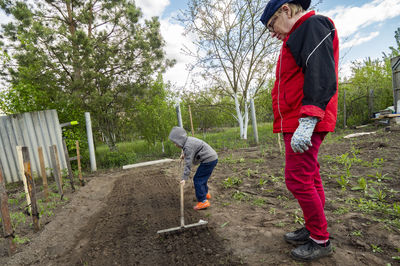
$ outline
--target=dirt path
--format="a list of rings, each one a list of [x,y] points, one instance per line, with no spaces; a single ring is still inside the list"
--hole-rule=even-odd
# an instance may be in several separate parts
[[[20,246],[20,252],[10,258],[0,257],[0,265],[244,265],[300,265],[289,257],[292,246],[284,242],[282,236],[286,232],[299,228],[302,214],[298,204],[287,190],[283,178],[283,160],[276,145],[220,152],[220,160],[210,181],[211,208],[196,213],[192,208],[195,203],[193,185],[191,181],[185,187],[185,224],[195,223],[202,219],[209,221],[209,225],[203,230],[189,230],[182,233],[161,237],[156,234],[158,230],[179,226],[179,202],[178,179],[181,170],[176,162],[102,174],[91,178],[88,184],[72,195],[69,203],[62,207],[41,232],[32,236],[31,243]],[[382,204],[397,206],[400,188],[399,180],[400,166],[399,144],[400,134],[381,131],[376,135],[353,139],[344,139],[340,136],[334,136],[322,146],[320,159],[327,200],[325,208],[334,249],[334,255],[306,265],[399,265],[400,247],[400,217],[383,212],[373,213],[364,211],[367,205]],[[354,159],[348,189],[342,190],[336,179],[345,172],[341,161],[344,154],[353,154]],[[381,202],[373,197],[373,190],[367,190],[370,195],[351,189],[361,177],[367,178],[369,189],[381,190],[386,195]],[[371,163],[381,158],[384,162],[381,168]],[[376,176],[379,169],[384,176],[380,182]],[[240,180],[237,184],[228,180]],[[360,197],[365,197],[366,201],[360,201]]]

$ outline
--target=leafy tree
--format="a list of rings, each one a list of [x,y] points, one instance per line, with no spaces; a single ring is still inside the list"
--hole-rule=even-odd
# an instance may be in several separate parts
[[[66,117],[73,112],[91,112],[94,130],[100,131],[111,149],[116,149],[116,129],[129,115],[130,108],[151,83],[154,73],[161,72],[173,63],[165,59],[163,48],[164,43],[160,34],[160,24],[157,18],[140,22],[141,12],[131,0],[67,0],[51,1],[47,0],[25,1],[0,0],[0,7],[16,19],[2,27],[2,49],[10,55],[10,60],[1,66],[2,78],[9,82],[11,88],[4,93],[5,101],[0,108],[9,113],[39,110],[53,108]]]
[[[234,103],[234,108],[231,112],[239,123],[241,139],[247,139],[248,111],[248,103],[251,97],[255,96],[266,83],[275,64],[276,54],[279,42],[273,40],[259,21],[261,13],[265,6],[265,1],[259,0],[250,1],[245,0],[220,1],[216,0],[189,0],[188,8],[179,19],[185,24],[187,32],[195,33],[196,38],[194,42],[197,49],[196,51],[185,50],[197,60],[195,66],[200,68],[205,79],[209,82],[213,82],[220,91],[231,98]]]
[[[163,142],[167,139],[171,129],[176,122],[175,110],[172,103],[168,98],[169,96],[164,84],[160,75],[159,77],[151,86],[150,90],[143,96],[143,100],[136,106],[137,112],[135,118],[135,123],[137,131],[140,133],[149,144],[155,144],[157,140]]]
[[[210,128],[226,126],[232,126],[236,123],[232,115],[231,111],[234,107],[234,103],[231,98],[221,94],[219,90],[210,88],[196,93],[190,92],[186,93],[181,96],[182,104],[182,114],[183,124],[190,129],[189,105],[191,109],[193,125],[195,130],[199,129],[206,130]]]
[[[369,123],[373,113],[386,108],[393,104],[392,76],[390,64],[390,60],[380,59],[372,60],[370,57],[361,62],[353,62],[352,69],[352,76],[347,84],[341,84],[339,89],[340,94],[343,95],[343,90],[346,89],[347,125],[357,125],[365,123]],[[338,122],[340,126],[343,121],[343,100],[342,96],[339,100],[339,108],[340,112],[338,116],[339,120]]]

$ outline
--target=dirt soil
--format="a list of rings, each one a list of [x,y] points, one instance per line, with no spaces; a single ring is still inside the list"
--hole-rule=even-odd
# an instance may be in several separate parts
[[[110,171],[86,177],[90,182],[73,193],[66,187],[66,201],[57,205],[53,215],[41,217],[42,230],[34,234],[28,215],[25,223],[19,224],[16,233],[19,237],[27,237],[30,241],[24,244],[19,244],[17,253],[9,258],[4,237],[0,242],[0,265],[284,265],[300,265],[290,257],[291,245],[283,241],[283,233],[302,227],[302,214],[297,202],[286,188],[283,175],[284,160],[276,141],[269,144],[245,149],[219,151],[219,162],[210,180],[211,207],[206,210],[196,212],[192,208],[195,204],[193,182],[188,182],[185,187],[185,224],[195,223],[202,219],[210,222],[207,227],[185,230],[176,234],[158,235],[158,230],[174,227],[180,225],[179,196],[179,177],[182,169],[177,161],[127,170]],[[320,155],[321,172],[326,192],[326,214],[334,252],[332,256],[307,264],[308,265],[399,265],[400,247],[400,206],[395,204],[400,202],[400,163],[400,131],[386,131],[382,129],[361,129],[349,132],[331,134],[322,145]],[[381,209],[373,211],[365,206],[374,206],[380,203],[398,207],[398,214],[388,213]],[[344,139],[344,135],[362,131],[378,131],[374,134]],[[356,190],[358,180],[363,177],[367,180],[368,190]],[[344,190],[338,182],[340,176],[347,176],[349,181]],[[20,190],[9,191],[9,198],[14,199]],[[351,166],[345,164],[346,158],[353,158]]]

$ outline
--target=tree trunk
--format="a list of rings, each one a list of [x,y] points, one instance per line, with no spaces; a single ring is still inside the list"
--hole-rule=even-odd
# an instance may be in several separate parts
[[[239,103],[236,93],[234,96],[236,113],[237,117],[236,117],[239,124],[240,134],[240,138],[243,139],[247,140],[247,136],[248,120],[248,106],[247,102],[245,102],[244,111],[244,116],[241,111]]]

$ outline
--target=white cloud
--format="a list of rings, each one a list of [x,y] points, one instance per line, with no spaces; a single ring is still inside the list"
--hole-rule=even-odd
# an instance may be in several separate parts
[[[344,49],[345,48],[350,48],[361,44],[369,41],[370,40],[371,40],[379,35],[379,32],[372,32],[368,34],[370,35],[365,36],[361,36],[361,34],[357,33],[353,38],[348,41],[346,39],[340,46],[340,48]]]
[[[138,8],[139,7],[140,7],[142,11],[145,18],[148,19],[154,16],[161,16],[161,15],[165,9],[170,3],[170,1],[168,0],[136,0],[135,2]]]
[[[174,23],[172,18],[168,18],[170,19],[161,20],[161,33],[166,43],[165,51],[168,58],[176,60],[176,64],[164,74],[165,81],[171,81],[174,86],[181,88],[190,83],[187,81],[189,72],[187,68],[187,64],[193,64],[193,59],[187,55],[186,56],[183,52],[184,47],[186,47],[193,50],[195,48],[193,43],[189,36],[184,36],[184,28],[181,24]]]
[[[331,11],[321,12],[322,14],[332,18],[335,23],[340,39],[351,39],[345,43],[346,47],[359,45],[359,44],[370,40],[380,35],[375,32],[371,33],[367,36],[363,36],[360,34],[361,30],[366,29],[370,27],[381,26],[383,21],[399,16],[400,16],[400,0],[375,0],[360,6],[340,6]]]

